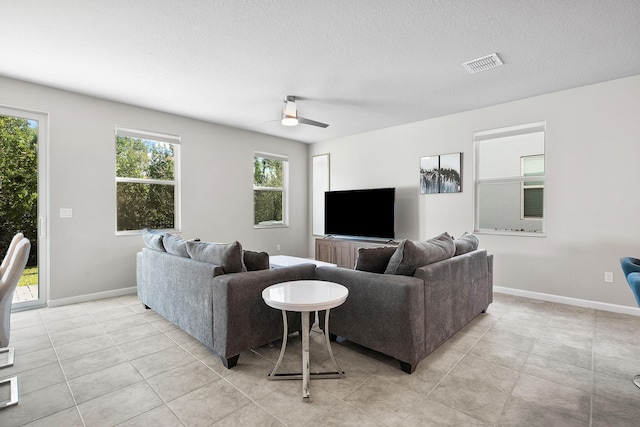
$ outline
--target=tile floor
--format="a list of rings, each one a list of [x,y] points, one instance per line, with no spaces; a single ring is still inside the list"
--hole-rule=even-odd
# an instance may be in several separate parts
[[[348,376],[344,379],[312,380],[309,402],[301,400],[301,381],[270,381],[266,378],[279,354],[279,343],[242,354],[236,367],[228,371],[205,347],[149,309],[145,311],[134,295],[60,307],[13,313],[11,342],[16,350],[15,366],[0,371],[0,378],[19,375],[20,405],[0,411],[0,426],[267,426],[425,426],[438,425],[461,426],[479,425],[504,426],[640,426],[640,391],[631,382],[632,375],[640,372],[640,318],[497,294],[489,309],[424,360],[413,375],[403,374],[395,360],[345,341],[333,343],[334,355]],[[312,370],[331,367],[319,330],[312,331]],[[300,370],[300,338],[293,335],[285,358],[284,370]],[[1,387],[0,400],[8,399],[9,387]]]

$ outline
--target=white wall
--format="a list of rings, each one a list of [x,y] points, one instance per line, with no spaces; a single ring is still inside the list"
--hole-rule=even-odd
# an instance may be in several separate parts
[[[498,286],[608,304],[635,307],[635,302],[620,269],[619,257],[627,255],[640,257],[640,190],[640,76],[627,78],[540,96],[495,106],[314,144],[308,155],[330,153],[331,190],[395,186],[397,190],[397,238],[425,239],[446,231],[457,237],[465,231],[473,231],[473,132],[546,120],[545,155],[546,238],[480,235],[481,246],[494,254],[494,284]],[[463,193],[420,195],[418,190],[420,156],[457,152],[463,152]],[[614,272],[614,283],[603,283],[604,271]],[[313,254],[313,238],[308,248]]]
[[[50,231],[50,301],[68,301],[90,294],[107,293],[135,286],[135,254],[143,244],[140,236],[115,236],[115,154],[114,125],[181,136],[182,194],[182,235],[187,238],[199,237],[203,240],[221,242],[240,241],[244,248],[276,253],[276,245],[281,244],[281,254],[306,256],[309,230],[307,201],[308,167],[308,146],[304,144],[89,97],[0,77],[0,105],[23,108],[48,113],[50,128]],[[288,155],[290,163],[290,228],[266,229],[253,229],[253,154],[255,150]],[[59,219],[59,208],[73,208],[73,219]]]

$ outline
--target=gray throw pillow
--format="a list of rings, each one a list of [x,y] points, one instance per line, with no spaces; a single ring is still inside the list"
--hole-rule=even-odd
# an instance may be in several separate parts
[[[243,271],[243,252],[241,244],[237,241],[226,244],[206,242],[196,242],[188,241],[186,243],[187,251],[190,257],[195,260],[209,263],[220,266],[224,270],[225,274],[239,272]]]
[[[269,254],[266,252],[259,252],[247,250],[243,250],[243,261],[247,271],[252,271],[265,270],[270,268],[269,259]]]
[[[475,235],[471,234],[465,232],[460,238],[454,240],[455,252],[454,256],[456,256],[471,252],[477,249],[479,244],[479,240]]]
[[[186,244],[187,242],[179,236],[174,234],[169,233],[165,233],[163,240],[163,244],[167,252],[171,254],[183,257],[189,257],[187,250]]]
[[[392,256],[386,269],[384,274],[390,274],[412,276],[415,271],[419,267],[450,258],[454,255],[455,251],[453,240],[447,232],[427,241],[414,241],[406,239],[401,242]]]
[[[357,270],[378,273],[384,273],[390,260],[390,259],[396,250],[396,246],[390,246],[388,247],[384,247],[364,248],[362,247],[358,248],[355,269]]]
[[[149,229],[143,229],[142,235],[145,245],[149,248],[162,251],[166,251],[163,244],[163,237],[164,233],[161,233],[155,230]]]

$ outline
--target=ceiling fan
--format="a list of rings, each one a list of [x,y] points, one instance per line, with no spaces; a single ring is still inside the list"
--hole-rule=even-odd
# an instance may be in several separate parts
[[[282,117],[281,121],[282,125],[287,126],[295,126],[299,124],[303,124],[326,128],[330,125],[298,116],[297,112],[295,96],[286,96],[283,101],[285,102],[285,106],[282,112]]]

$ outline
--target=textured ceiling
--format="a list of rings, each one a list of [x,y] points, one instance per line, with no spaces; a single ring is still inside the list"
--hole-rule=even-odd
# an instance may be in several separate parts
[[[440,0],[355,0],[351,1],[287,0],[54,0],[0,0],[0,75],[309,143],[393,126],[584,85],[640,74],[640,0]],[[278,120],[285,95],[297,95],[299,115],[331,125],[325,129],[309,126],[283,127]],[[489,71],[469,75],[462,63],[497,51],[505,65]]]

